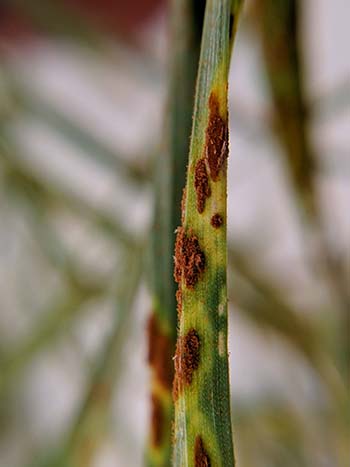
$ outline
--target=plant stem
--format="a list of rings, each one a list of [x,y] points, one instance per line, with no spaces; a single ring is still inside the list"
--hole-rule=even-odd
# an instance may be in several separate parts
[[[174,397],[175,401],[175,433],[174,466],[234,466],[231,424],[227,340],[227,296],[226,273],[227,265],[226,224],[227,161],[228,151],[228,110],[227,105],[228,75],[231,49],[242,1],[208,0],[206,6],[195,102],[193,123],[182,225],[178,230],[175,251],[175,277],[179,285],[177,296],[180,322],[175,361]]]

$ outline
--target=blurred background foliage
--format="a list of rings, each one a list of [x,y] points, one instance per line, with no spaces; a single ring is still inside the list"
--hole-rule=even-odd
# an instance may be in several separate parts
[[[50,465],[99,466],[142,466],[148,416],[148,375],[144,329],[151,304],[146,285],[150,275],[148,254],[153,205],[155,160],[162,156],[169,75],[169,17],[165,0],[114,1],[108,0],[8,0],[0,4],[0,444],[0,465],[8,467]],[[230,77],[229,262],[231,325],[230,341],[233,419],[237,462],[240,467],[344,466],[349,464],[349,442],[350,186],[350,70],[346,47],[349,40],[346,1],[251,0],[246,2]]]

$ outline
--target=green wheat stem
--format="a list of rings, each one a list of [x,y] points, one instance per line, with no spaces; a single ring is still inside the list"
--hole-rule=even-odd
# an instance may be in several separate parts
[[[181,216],[180,202],[185,181],[187,158],[191,129],[196,77],[198,65],[204,9],[204,5],[192,0],[172,0],[171,5],[171,22],[172,32],[170,58],[170,81],[164,146],[164,150],[158,160],[155,185],[155,210],[151,252],[153,277],[152,285],[153,307],[148,326],[148,349],[151,374],[150,427],[146,450],[146,465],[154,467],[168,467],[171,463],[171,427],[174,415],[172,396],[173,363],[172,358],[175,351],[177,318],[175,294],[176,286],[173,276],[173,246],[175,229],[179,225]]]
[[[227,262],[226,225],[226,211],[228,135],[228,110],[227,106],[228,76],[231,50],[242,1],[207,0],[206,7],[197,84],[184,206],[182,227],[178,229],[175,253],[175,277],[179,284],[178,303],[180,310],[180,320],[175,363],[174,397],[175,401],[174,466],[234,466],[234,461],[230,411],[230,399],[227,342],[227,293],[226,276]]]

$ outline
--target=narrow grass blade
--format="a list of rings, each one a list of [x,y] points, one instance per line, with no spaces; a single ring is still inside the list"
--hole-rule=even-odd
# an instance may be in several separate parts
[[[195,83],[199,59],[199,54],[204,8],[193,0],[173,0],[171,6],[172,31],[171,52],[171,70],[169,100],[168,104],[165,149],[157,166],[155,216],[152,240],[153,286],[153,307],[148,326],[149,350],[149,360],[151,367],[151,419],[146,458],[146,465],[164,467],[171,464],[171,426],[173,418],[172,386],[173,372],[173,364],[172,357],[175,351],[177,314],[175,297],[176,285],[173,276],[173,252],[174,232],[180,221],[181,212],[180,203],[184,184],[191,129]]]
[[[206,7],[197,84],[185,197],[183,203],[183,216],[182,227],[178,228],[175,252],[175,277],[180,287],[177,294],[180,322],[175,361],[174,397],[175,401],[175,429],[174,466],[234,466],[234,461],[231,424],[227,342],[227,312],[226,259],[227,255],[226,234],[226,211],[228,136],[228,110],[227,106],[228,76],[231,48],[242,2],[234,2],[222,0],[207,0]]]

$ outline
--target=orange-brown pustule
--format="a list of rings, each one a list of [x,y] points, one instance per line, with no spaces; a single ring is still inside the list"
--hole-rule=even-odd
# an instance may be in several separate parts
[[[220,171],[224,166],[228,157],[228,132],[227,119],[225,119],[220,115],[218,98],[214,92],[211,92],[209,99],[209,116],[208,125],[206,131],[206,148],[205,153],[210,175],[213,181],[217,181]]]
[[[202,436],[197,435],[195,439],[194,456],[194,463],[195,467],[210,467],[211,465],[209,457],[204,447],[203,441],[201,437]]]
[[[210,197],[211,193],[206,165],[204,158],[198,160],[195,167],[194,184],[196,193],[196,197],[197,209],[199,213],[203,213],[205,206],[205,202],[208,197]]]
[[[200,341],[199,336],[196,330],[192,328],[183,336],[179,336],[177,341],[175,359],[175,376],[173,390],[173,394],[175,401],[177,398],[180,390],[186,385],[190,385],[192,381],[194,371],[198,369],[200,361]]]
[[[199,245],[199,242],[197,237],[189,232],[188,236],[182,226],[177,229],[177,234],[175,248],[175,262],[174,275],[176,282],[181,283],[183,277],[187,288],[193,289],[200,276],[204,271],[205,267],[205,256]]]

